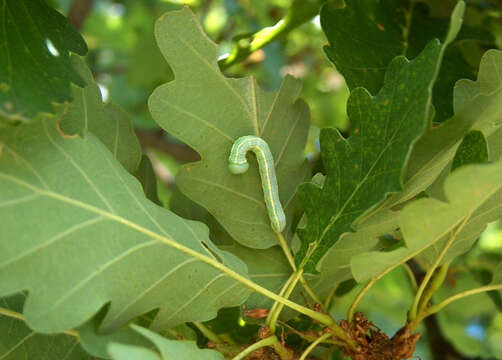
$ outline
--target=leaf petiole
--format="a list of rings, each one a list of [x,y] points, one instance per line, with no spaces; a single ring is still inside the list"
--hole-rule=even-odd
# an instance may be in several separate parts
[[[354,316],[355,310],[357,306],[364,296],[376,282],[381,276],[374,278],[368,282],[358,294],[353,302],[349,308],[347,315],[347,320],[350,324],[352,321]]]
[[[2,315],[20,320],[21,321],[26,322],[24,315],[14,311],[1,307],[0,308],[0,315]],[[61,332],[61,333],[72,336],[77,338],[81,338],[78,332],[74,330],[66,330]]]
[[[455,301],[465,297],[495,290],[502,290],[502,284],[495,285],[488,285],[481,287],[469,290],[463,291],[446,299],[439,303],[431,306],[418,317],[413,321],[411,323],[411,330],[415,329],[422,320],[429,316],[438,312],[451,303]]]
[[[249,288],[263,295],[272,299],[316,320],[325,325],[330,326],[335,321],[329,316],[315,311],[284,298],[269,290],[259,285],[242,275],[229,268],[215,259],[202,254],[197,251],[185,246],[166,236],[161,235],[115,214],[71,198],[66,197],[56,193],[39,189],[31,185],[27,184],[25,186],[42,195],[62,201],[75,206],[95,213],[139,232],[153,239],[155,239],[169,246],[208,264]]]
[[[465,218],[459,225],[452,236],[448,240],[433,264],[428,270],[423,280],[418,289],[416,294],[412,305],[408,314],[408,320],[411,322],[415,320],[419,314],[418,310],[420,302],[423,300],[424,296],[432,296],[432,294],[424,294],[428,284],[449,249],[457,237],[464,227],[470,217],[471,213],[469,213]],[[434,292],[437,290],[435,288]]]
[[[325,333],[309,345],[302,354],[299,360],[305,360],[309,354],[313,351],[316,346],[325,340],[332,336],[333,335],[329,333]]]
[[[280,313],[285,305],[283,304],[278,304],[277,306],[273,307],[267,318],[267,325],[269,326],[272,333],[275,333],[276,327],[276,323]],[[288,280],[286,289],[283,294],[284,298],[288,299],[302,275],[304,271],[300,270],[293,274],[290,281]]]
[[[436,273],[426,288],[418,306],[418,314],[425,312],[428,304],[430,300],[434,294],[440,287],[443,283],[445,279],[448,272],[449,267],[451,260],[442,265]]]
[[[233,358],[231,359],[234,360],[239,360],[243,359],[254,351],[263,347],[274,345],[276,343],[278,343],[278,338],[274,335],[269,337],[268,337],[257,342],[249,346]]]
[[[192,322],[193,325],[209,340],[215,343],[223,343],[223,342],[217,334],[216,334],[203,324],[199,322]]]
[[[282,233],[277,233],[278,241],[284,254],[288,261],[293,271],[297,271],[297,268],[294,259]],[[303,287],[312,300],[316,303],[321,304],[322,302],[312,289],[311,289],[306,280],[302,275],[299,280],[300,283]]]

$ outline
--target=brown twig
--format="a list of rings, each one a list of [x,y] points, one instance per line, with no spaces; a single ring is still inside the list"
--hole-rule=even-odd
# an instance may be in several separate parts
[[[200,160],[199,155],[192,149],[185,144],[169,140],[165,137],[165,133],[162,131],[146,131],[137,129],[135,130],[141,145],[144,150],[149,149],[154,149],[169,155],[178,162],[183,163],[192,162]]]
[[[76,29],[80,29],[92,7],[94,3],[94,0],[74,0],[69,11],[67,16],[69,21]]]

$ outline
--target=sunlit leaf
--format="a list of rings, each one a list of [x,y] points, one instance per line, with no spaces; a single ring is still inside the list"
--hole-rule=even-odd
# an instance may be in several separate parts
[[[188,321],[203,321],[214,317],[220,307],[240,305],[248,296],[249,291],[220,271],[208,265],[206,261],[214,261],[246,277],[246,266],[234,256],[219,250],[209,240],[207,227],[200,223],[185,220],[147,200],[138,181],[123,169],[106,147],[90,133],[83,138],[62,138],[53,120],[43,120],[19,127],[14,131],[0,131],[0,216],[4,224],[0,228],[0,296],[24,290],[30,291],[23,311],[30,327],[42,332],[54,332],[75,327],[83,323],[108,302],[110,306],[101,328],[114,329],[135,317],[156,308],[161,308],[153,327],[166,328]]]
[[[153,117],[160,126],[192,147],[201,155],[201,161],[184,165],[175,181],[185,195],[203,207],[220,222],[230,235],[240,243],[253,248],[266,248],[277,244],[276,236],[271,228],[263,197],[260,177],[256,161],[250,156],[250,168],[245,175],[233,175],[228,169],[228,158],[233,142],[242,135],[259,135],[268,143],[274,158],[279,188],[280,199],[290,221],[296,187],[306,178],[306,169],[303,154],[309,123],[308,107],[298,97],[301,89],[300,82],[289,76],[285,79],[279,91],[275,93],[267,93],[260,89],[252,77],[236,79],[224,77],[217,66],[218,47],[206,37],[192,12],[186,8],[179,11],[171,12],[159,19],[156,25],[156,38],[162,52],[175,74],[175,80],[156,89],[149,100],[149,107]]]

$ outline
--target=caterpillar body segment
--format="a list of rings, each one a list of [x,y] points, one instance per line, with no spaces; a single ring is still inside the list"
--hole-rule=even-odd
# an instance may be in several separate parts
[[[268,144],[262,139],[256,136],[244,136],[237,139],[233,144],[229,158],[229,171],[235,174],[240,174],[244,173],[248,170],[249,166],[246,156],[248,151],[254,152],[256,156],[259,168],[264,198],[273,231],[279,233],[283,231],[286,224],[286,219],[279,197],[278,187],[273,158]]]

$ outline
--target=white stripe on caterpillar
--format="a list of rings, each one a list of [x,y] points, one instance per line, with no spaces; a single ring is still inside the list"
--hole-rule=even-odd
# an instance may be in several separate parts
[[[286,219],[279,197],[277,180],[275,172],[274,161],[268,145],[264,140],[256,136],[244,136],[237,139],[233,144],[229,158],[229,171],[234,174],[241,174],[247,171],[249,167],[246,157],[247,151],[254,151],[258,162],[265,202],[273,231],[277,233],[282,232],[286,224]]]

